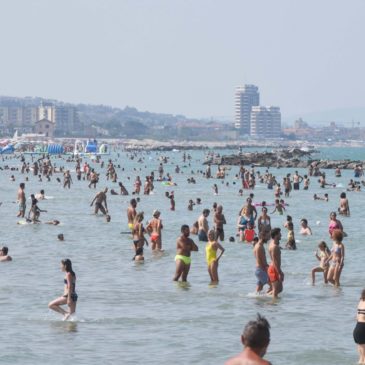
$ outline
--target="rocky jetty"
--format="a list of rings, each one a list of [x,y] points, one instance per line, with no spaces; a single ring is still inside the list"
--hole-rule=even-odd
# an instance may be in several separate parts
[[[311,155],[317,151],[311,150],[310,151],[294,148],[296,149],[288,149],[269,152],[263,152],[243,153],[232,155],[215,156],[207,159],[203,164],[221,165],[252,166],[250,165],[268,167],[293,168],[306,168],[312,165],[312,167],[317,167],[321,169],[332,169],[336,168],[345,169],[353,169],[357,166],[361,166],[365,165],[365,161],[339,160],[327,160],[313,159]]]

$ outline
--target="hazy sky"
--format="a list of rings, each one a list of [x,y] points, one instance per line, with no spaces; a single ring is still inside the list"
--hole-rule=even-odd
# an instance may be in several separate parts
[[[1,21],[0,26],[0,94],[15,96],[38,96],[55,98],[65,101],[113,105],[119,107],[134,106],[141,110],[182,114],[194,117],[225,116],[233,115],[233,99],[235,86],[252,82],[260,87],[262,105],[280,105],[284,116],[301,113],[342,107],[365,106],[365,0],[221,0],[0,0]]]

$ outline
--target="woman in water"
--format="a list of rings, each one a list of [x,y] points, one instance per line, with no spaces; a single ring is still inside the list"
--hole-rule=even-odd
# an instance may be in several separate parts
[[[350,211],[349,204],[348,200],[346,196],[346,192],[345,194],[344,192],[340,194],[340,207],[338,208],[339,214],[346,216],[350,216]]]
[[[328,282],[327,278],[327,274],[329,267],[329,263],[328,265],[327,261],[331,254],[331,252],[324,241],[321,241],[318,246],[319,250],[315,251],[315,256],[320,263],[319,265],[312,269],[311,273],[312,277],[312,283],[314,286],[315,282],[315,273],[318,272],[323,272],[324,277],[324,281],[327,285]]]
[[[145,230],[143,226],[144,213],[140,211],[136,216],[134,220],[134,224],[132,233],[133,237],[133,241],[135,250],[136,252],[138,248],[143,248],[145,241],[147,242],[144,236]]]
[[[162,240],[161,231],[163,227],[162,222],[160,218],[160,211],[154,209],[153,214],[153,218],[149,223],[146,228],[147,231],[150,232],[151,238],[151,246],[152,250],[156,250],[161,251],[162,245]]]
[[[61,260],[61,270],[66,273],[64,280],[64,294],[60,297],[49,303],[48,307],[53,310],[64,315],[64,319],[66,319],[74,313],[75,313],[77,298],[78,300],[78,296],[75,291],[76,281],[76,274],[72,269],[72,265],[71,260],[67,259]],[[69,311],[64,310],[61,306],[68,304]]]
[[[357,312],[357,323],[354,329],[353,333],[353,337],[355,342],[358,346],[359,358],[359,364],[365,364],[365,290],[362,290],[360,301],[358,305]]]
[[[332,234],[332,239],[334,240],[332,249],[331,254],[325,263],[329,263],[331,261],[330,267],[328,271],[327,277],[328,281],[338,287],[340,286],[340,278],[344,264],[345,252],[345,248],[342,242],[343,237],[343,233],[339,230],[334,230]]]
[[[334,230],[341,230],[339,231],[343,232],[343,227],[341,221],[337,219],[337,217],[336,212],[331,212],[330,215],[329,229],[328,227],[330,237],[332,238],[332,234]]]
[[[263,240],[265,244],[270,238],[271,226],[271,220],[267,213],[267,208],[263,206],[261,215],[258,219],[258,228],[259,234],[262,234]]]
[[[221,244],[217,242],[216,238],[216,234],[214,230],[210,230],[208,233],[208,242],[206,245],[206,257],[208,268],[208,272],[210,276],[212,285],[214,282],[215,284],[219,282],[218,273],[218,263],[225,250],[221,245]],[[219,248],[220,252],[220,253],[218,257],[217,256],[217,251]]]

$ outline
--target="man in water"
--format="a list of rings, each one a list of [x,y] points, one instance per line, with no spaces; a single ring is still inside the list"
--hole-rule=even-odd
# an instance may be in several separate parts
[[[177,282],[181,276],[183,282],[187,282],[187,277],[190,269],[191,259],[191,251],[198,251],[198,247],[189,237],[190,233],[190,229],[188,225],[182,225],[181,230],[182,235],[178,238],[177,243],[177,253],[175,257],[176,265],[176,272],[173,280]]]
[[[0,262],[12,261],[12,257],[8,255],[8,247],[5,246],[1,248],[0,253]]]
[[[272,287],[272,291],[270,292],[274,298],[277,298],[279,293],[283,291],[284,274],[281,269],[281,250],[279,245],[281,237],[281,228],[274,228],[271,232],[271,236],[272,240],[271,241],[268,248],[271,260],[271,264],[269,266],[267,271]]]
[[[270,341],[270,325],[268,321],[263,317],[258,314],[256,321],[250,321],[245,327],[242,335],[241,336],[241,341],[244,347],[244,349],[241,353],[234,357],[228,360],[224,365],[271,365],[271,363],[263,359],[269,345]]]
[[[108,213],[107,203],[107,199],[106,194],[108,192],[108,188],[105,188],[104,191],[98,192],[91,203],[90,206],[94,206],[93,205],[95,201],[95,214],[97,214],[99,210],[105,215]],[[104,208],[103,204],[104,202],[105,206]]]
[[[21,217],[24,218],[26,209],[26,199],[24,189],[25,189],[25,185],[24,183],[20,183],[17,195],[17,200],[19,204],[19,211],[17,217]]]
[[[131,231],[133,231],[134,225],[134,220],[137,214],[136,208],[137,206],[137,202],[134,198],[130,200],[130,204],[127,210],[128,226]]]
[[[265,248],[264,247],[264,243],[265,233],[263,232],[259,234],[259,238],[258,243],[254,244],[254,248],[253,250],[256,261],[256,266],[255,275],[257,279],[257,284],[256,293],[260,293],[263,288],[265,284],[268,284],[269,280],[267,273],[268,266],[266,258]]]
[[[207,242],[208,240],[208,235],[209,227],[207,217],[208,217],[210,212],[209,209],[204,209],[201,216],[199,217],[198,222],[198,235],[199,241]]]

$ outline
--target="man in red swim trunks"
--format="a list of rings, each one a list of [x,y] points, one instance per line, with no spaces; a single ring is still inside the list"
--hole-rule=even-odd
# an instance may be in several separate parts
[[[268,273],[269,279],[272,285],[272,290],[271,292],[274,298],[278,297],[278,294],[283,291],[284,274],[281,270],[281,250],[279,245],[281,237],[281,232],[280,228],[274,228],[271,232],[271,237],[272,239],[270,243],[268,248],[271,260],[271,264],[269,265],[267,273]]]

